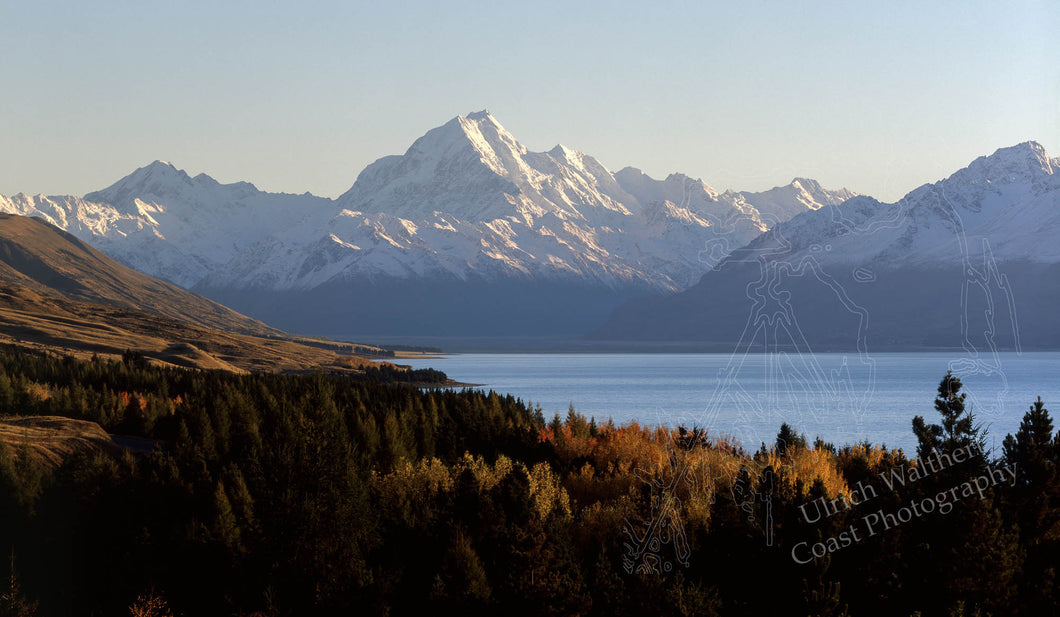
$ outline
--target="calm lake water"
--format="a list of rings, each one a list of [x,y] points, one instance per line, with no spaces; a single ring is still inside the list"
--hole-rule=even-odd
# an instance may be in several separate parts
[[[930,423],[939,420],[932,404],[941,378],[949,368],[962,379],[970,407],[989,432],[987,445],[1000,449],[1003,436],[1017,430],[1021,417],[1039,394],[1056,417],[1060,411],[1060,353],[1001,353],[974,357],[963,353],[941,353],[804,354],[461,354],[426,360],[401,360],[417,368],[430,367],[445,371],[450,378],[519,397],[541,407],[547,418],[558,412],[565,415],[570,404],[586,415],[622,423],[632,420],[647,424],[706,426],[712,433],[730,435],[753,451],[762,441],[772,442],[782,422],[788,422],[813,440],[817,435],[839,446],[865,440],[915,452],[915,439],[910,429],[913,416],[922,414]]]

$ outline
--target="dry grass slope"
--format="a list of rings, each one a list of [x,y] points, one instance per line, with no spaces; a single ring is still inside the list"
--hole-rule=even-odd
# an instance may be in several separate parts
[[[127,350],[136,350],[155,363],[190,368],[226,370],[236,372],[260,371],[273,372],[307,371],[317,368],[342,371],[359,368],[360,362],[345,360],[346,344],[317,341],[310,345],[278,336],[254,336],[207,328],[141,311],[47,297],[27,289],[0,285],[0,343],[87,359],[94,354],[106,357],[117,357]]]
[[[69,456],[79,453],[93,453],[97,452],[112,454],[119,452],[121,448],[97,423],[56,416],[26,416],[24,417],[0,417],[0,443],[4,444],[10,452],[17,452],[26,447],[29,454],[50,468],[56,468]]]
[[[61,230],[40,220],[0,213],[0,343],[86,359],[94,355],[119,356],[127,350],[137,351],[155,363],[190,368],[234,371],[301,372],[318,369],[360,372],[362,363],[346,359],[353,354],[351,345],[291,336],[188,291],[127,268]]]
[[[50,296],[76,301],[135,309],[212,328],[257,335],[279,335],[279,331],[198,295],[124,266],[56,227],[37,219],[8,214],[0,214],[0,282],[29,289]]]

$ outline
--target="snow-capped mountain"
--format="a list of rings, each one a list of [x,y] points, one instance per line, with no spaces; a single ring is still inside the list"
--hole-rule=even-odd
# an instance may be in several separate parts
[[[467,222],[484,222],[515,217],[530,225],[536,220],[550,214],[560,220],[588,221],[598,212],[614,212],[628,217],[630,211],[626,205],[634,201],[619,185],[609,171],[593,158],[560,145],[546,153],[531,153],[487,112],[483,111],[456,118],[429,132],[412,144],[405,155],[385,157],[368,166],[359,176],[353,187],[338,199],[338,205],[349,210],[388,213],[408,219],[427,219],[435,212],[457,213]]]
[[[520,294],[519,286],[545,296],[550,285],[570,289],[597,289],[592,316],[576,307],[556,308],[556,320],[567,334],[602,318],[611,304],[631,295],[676,291],[689,286],[731,251],[796,213],[836,204],[854,196],[847,190],[827,191],[811,180],[797,179],[789,185],[760,193],[718,192],[703,182],[677,173],[658,181],[631,167],[614,174],[593,157],[560,145],[546,152],[530,152],[486,111],[455,118],[423,135],[403,155],[383,157],[363,170],[351,188],[336,200],[304,195],[266,193],[245,182],[224,185],[204,174],[193,177],[164,161],[151,163],[105,189],[81,197],[17,195],[0,199],[0,211],[41,217],[141,271],[222,299],[246,312],[292,329],[343,332],[349,304],[372,304],[385,318],[395,314],[388,302],[406,302],[404,286],[422,286],[426,282],[486,289],[492,284],[514,283],[506,293]],[[292,306],[312,290],[321,304],[337,293],[346,299],[329,318],[315,308],[306,316],[277,315],[284,295]],[[356,310],[363,328],[377,313]],[[510,327],[512,314],[494,316]],[[379,331],[406,331],[401,323]]]
[[[774,258],[794,263],[812,254],[820,264],[846,264],[885,269],[960,263],[969,258],[982,258],[986,246],[996,261],[1022,261],[1050,263],[1060,262],[1060,244],[1055,240],[1060,224],[1060,159],[1050,159],[1041,144],[1029,142],[998,150],[991,156],[981,157],[943,181],[919,187],[894,204],[882,204],[870,197],[859,197],[834,208],[826,208],[794,218],[751,242],[746,251],[774,253]]]
[[[235,256],[278,230],[291,229],[304,222],[324,222],[331,213],[333,201],[309,195],[272,194],[259,191],[251,184],[243,182],[224,185],[204,174],[193,177],[165,162],[155,161],[102,190],[80,197],[19,194],[9,198],[0,197],[0,210],[44,219],[102,250],[116,259],[144,273],[171,281],[188,288],[220,269]]]
[[[621,308],[597,335],[604,338],[691,339],[736,342],[754,334],[763,322],[782,327],[787,344],[802,338],[840,347],[875,341],[877,346],[1007,347],[1060,343],[1060,325],[1044,313],[1060,299],[1060,159],[1049,157],[1040,143],[1026,142],[977,159],[945,180],[917,188],[895,203],[887,204],[862,196],[800,214],[779,224],[730,255],[696,285],[672,298],[631,303]],[[723,307],[711,299],[729,292],[736,298]],[[707,324],[701,318],[706,310],[716,317]],[[1034,337],[1019,336],[1033,327]]]

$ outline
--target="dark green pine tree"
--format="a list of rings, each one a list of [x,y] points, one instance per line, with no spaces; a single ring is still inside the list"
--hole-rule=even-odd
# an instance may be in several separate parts
[[[1003,443],[1003,457],[1006,464],[1015,466],[1017,477],[1017,487],[1032,487],[1035,493],[1039,493],[1055,479],[1057,446],[1053,436],[1053,422],[1040,396],[1023,417],[1019,429],[1015,435],[1007,435]],[[1023,532],[1030,532],[1030,528],[1024,528]]]
[[[1024,555],[1015,532],[1005,524],[995,502],[994,490],[988,488],[982,498],[975,495],[959,500],[948,514],[935,513],[917,518],[906,526],[910,534],[910,590],[916,599],[910,610],[922,610],[925,615],[953,613],[961,607],[970,614],[1011,614]],[[913,430],[918,440],[917,453],[925,466],[940,453],[952,453],[959,449],[972,450],[975,455],[962,462],[952,464],[910,487],[915,500],[933,499],[940,493],[954,488],[958,490],[989,472],[983,430],[965,406],[966,394],[960,392],[962,385],[960,379],[948,372],[940,383],[934,407],[941,417],[940,424],[927,424],[920,415],[913,419]]]
[[[793,454],[798,451],[807,449],[808,445],[805,436],[798,432],[786,422],[782,424],[775,441],[776,451],[779,456],[783,456],[789,452]]]
[[[1021,614],[1049,614],[1049,607],[1057,607],[1060,597],[1056,576],[1060,566],[1060,476],[1057,466],[1060,461],[1060,443],[1053,434],[1053,422],[1040,396],[1026,413],[1015,436],[1010,434],[1004,439],[1002,464],[1013,466],[1016,474],[1016,481],[1013,487],[1006,487],[1006,511],[1010,522],[1017,522],[1022,546],[1027,553],[1020,590]]]
[[[912,423],[913,432],[918,441],[917,454],[922,457],[927,457],[935,451],[948,452],[974,445],[980,452],[985,452],[985,438],[981,424],[975,423],[975,416],[965,408],[966,394],[960,392],[962,385],[961,380],[948,371],[939,384],[937,396],[934,403],[936,411],[942,416],[941,424],[927,424],[922,416],[915,416]]]

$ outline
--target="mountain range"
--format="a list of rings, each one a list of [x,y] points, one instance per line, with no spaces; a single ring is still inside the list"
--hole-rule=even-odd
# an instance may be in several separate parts
[[[856,195],[844,189],[826,190],[813,180],[798,178],[788,185],[761,192],[717,191],[703,181],[675,173],[659,181],[630,166],[613,173],[593,157],[560,145],[546,152],[531,152],[485,111],[455,118],[417,139],[403,155],[382,157],[361,172],[350,189],[337,199],[262,192],[249,183],[222,184],[204,174],[192,177],[168,163],[157,160],[104,189],[79,197],[20,194],[0,200],[0,211],[39,217],[69,232],[132,268],[191,289],[277,327],[298,332],[371,335],[574,336],[599,326],[616,306],[631,298],[674,293],[686,289],[730,253],[779,223],[805,212],[839,204]]]
[[[421,136],[401,155],[383,157],[362,170],[349,190],[336,199],[264,192],[245,182],[224,185],[204,174],[194,176],[158,160],[102,190],[81,197],[20,194],[0,200],[0,211],[39,217],[141,272],[178,284],[267,323],[289,331],[347,336],[466,337],[588,337],[591,341],[672,342],[722,349],[848,349],[963,348],[967,350],[1060,347],[1060,323],[1049,313],[1060,297],[1060,163],[1034,141],[1000,149],[937,182],[919,187],[893,204],[843,190],[829,190],[804,177],[764,192],[717,191],[702,180],[675,173],[660,181],[630,166],[613,173],[593,157],[561,145],[544,152],[530,151],[484,111],[457,117]]]
[[[895,203],[883,203],[863,195],[791,218],[734,251],[691,288],[669,297],[636,299],[619,308],[592,336],[601,340],[692,341],[729,350],[868,349],[962,349],[977,357],[997,350],[1060,349],[1060,321],[1056,317],[1060,289],[1060,159],[1050,158],[1040,143],[1026,142],[979,158],[946,179],[917,188]]]

